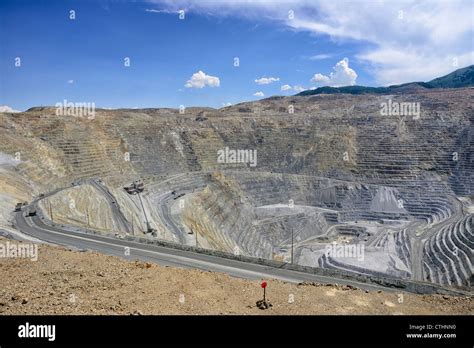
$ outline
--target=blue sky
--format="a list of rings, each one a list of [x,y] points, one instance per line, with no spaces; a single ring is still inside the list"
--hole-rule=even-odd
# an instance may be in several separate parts
[[[472,18],[466,23],[465,11],[472,11],[472,3],[460,1],[447,2],[437,6],[404,1],[395,7],[384,6],[381,15],[392,16],[385,20],[374,17],[373,11],[382,11],[371,1],[360,1],[357,5],[341,1],[337,6],[328,1],[253,1],[154,1],[55,1],[1,0],[0,5],[0,104],[20,110],[39,105],[53,105],[66,99],[75,102],[95,102],[97,107],[150,107],[209,106],[216,107],[276,95],[292,95],[301,90],[326,85],[381,85],[419,80],[428,80],[473,63]],[[443,13],[459,16],[457,29],[449,29]],[[14,66],[16,57],[21,58],[21,67]],[[185,11],[185,19],[178,18],[180,9]],[[345,11],[345,21],[339,21],[341,11]],[[234,57],[238,57],[240,66],[234,67]],[[75,20],[70,19],[70,10],[75,10]],[[131,66],[124,65],[127,56]],[[429,21],[423,21],[420,11]],[[433,49],[441,53],[434,56]]]

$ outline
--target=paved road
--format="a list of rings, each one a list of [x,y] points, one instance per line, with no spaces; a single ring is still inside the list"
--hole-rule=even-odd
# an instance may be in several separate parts
[[[179,239],[179,243],[186,244],[186,237],[187,233],[181,229],[177,223],[175,222],[170,213],[170,202],[174,200],[174,196],[173,196],[170,191],[164,193],[160,196],[159,203],[159,208],[158,212],[161,220],[166,227]],[[184,193],[189,193],[188,191]]]
[[[173,202],[177,200],[179,202],[180,199],[186,199],[188,195],[204,189],[204,186],[197,185],[190,188],[184,188],[177,185],[171,185],[169,190],[161,193],[158,197],[158,209],[157,211],[161,221],[167,228],[170,231],[177,237],[180,243],[186,245],[188,236],[187,232],[181,227],[181,224],[175,221],[170,212],[170,207]],[[179,198],[175,198],[179,195],[183,195]],[[175,195],[172,194],[173,191],[175,191]]]
[[[72,232],[47,225],[43,222],[39,216],[29,217],[24,217],[25,211],[15,213],[14,225],[22,232],[42,240],[52,243],[80,249],[93,250],[127,259],[138,259],[168,266],[187,268],[195,268],[208,271],[223,272],[235,277],[250,279],[279,279],[284,281],[296,283],[303,282],[310,282],[340,284],[347,284],[369,290],[395,290],[377,285],[342,279],[277,268],[234,260],[198,253],[154,245],[150,245],[97,235],[78,232]],[[129,248],[130,255],[126,255],[126,248]]]
[[[94,179],[87,181],[100,192],[106,199],[112,211],[114,217],[121,227],[122,232],[131,233],[131,228],[125,216],[121,210],[115,198],[105,185],[99,182]]]

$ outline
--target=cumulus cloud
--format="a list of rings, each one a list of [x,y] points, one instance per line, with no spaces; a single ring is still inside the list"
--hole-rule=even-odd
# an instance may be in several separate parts
[[[468,65],[474,64],[474,51],[472,45],[474,34],[474,27],[472,23],[472,0],[428,1],[411,0],[395,1],[386,0],[370,1],[289,0],[276,2],[265,0],[246,1],[242,0],[216,1],[170,0],[147,0],[161,9],[176,10],[184,8],[188,11],[218,16],[235,16],[246,17],[259,22],[263,18],[272,20],[294,30],[308,32],[316,36],[327,36],[337,42],[350,42],[356,50],[355,57],[364,63],[378,84],[386,85],[414,81],[427,81]],[[294,17],[289,19],[288,10],[294,10]]]
[[[261,91],[259,91],[255,93],[252,95],[259,97],[264,97],[264,93]]]
[[[326,76],[319,73],[316,73],[311,80],[311,82],[314,82],[320,84],[328,84],[330,80],[329,77]]]
[[[292,89],[292,87],[290,85],[286,84],[281,86],[281,91],[284,91]]]
[[[0,113],[15,113],[22,112],[17,110],[16,110],[6,105],[0,105]]]
[[[260,85],[264,85],[274,83],[272,82],[276,82],[280,80],[278,77],[261,77],[260,79],[256,79],[255,82]]]
[[[323,86],[330,86],[337,87],[342,86],[355,85],[357,77],[357,73],[349,67],[349,59],[345,58],[340,61],[334,66],[332,71],[328,77],[319,73],[315,74],[310,81]]]
[[[186,82],[185,87],[188,88],[203,88],[207,86],[212,87],[219,87],[220,85],[220,81],[218,77],[212,76],[206,74],[202,71],[198,71],[198,72],[193,74],[191,78]]]

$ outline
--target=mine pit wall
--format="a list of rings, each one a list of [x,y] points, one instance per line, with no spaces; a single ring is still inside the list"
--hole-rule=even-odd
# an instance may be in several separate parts
[[[90,227],[99,231],[118,232],[120,228],[115,220],[107,200],[93,186],[86,184],[69,188],[58,193],[52,196],[40,201],[39,206],[47,217],[51,220],[50,211],[50,203],[54,222],[58,224],[67,224],[76,226],[87,227],[89,220]]]
[[[469,214],[461,219],[446,226],[428,238],[424,243],[423,263],[425,280],[442,284],[462,286],[473,286],[474,262],[474,214]]]
[[[3,132],[15,133],[15,138],[25,139],[25,143],[5,150],[11,154],[19,147],[34,160],[38,159],[36,176],[47,173],[35,178],[39,185],[46,184],[51,187],[62,178],[72,178],[135,173],[139,176],[150,175],[169,175],[180,172],[231,169],[232,166],[217,163],[217,151],[227,146],[232,149],[256,149],[258,154],[257,168],[245,168],[250,171],[267,171],[350,178],[393,184],[420,175],[424,170],[436,171],[443,175],[450,175],[450,170],[458,168],[459,173],[466,173],[468,164],[463,156],[468,156],[471,143],[459,143],[459,139],[465,136],[465,128],[470,126],[460,104],[451,105],[456,116],[446,117],[443,131],[438,118],[427,103],[423,117],[418,121],[406,119],[406,138],[402,139],[394,132],[401,120],[378,115],[379,99],[367,96],[372,103],[362,109],[352,107],[353,113],[347,116],[338,109],[360,104],[360,97],[343,97],[347,99],[329,98],[316,98],[312,104],[304,104],[304,114],[290,115],[269,110],[267,105],[263,105],[264,113],[260,116],[239,112],[237,108],[230,108],[226,116],[216,111],[209,112],[205,120],[196,122],[196,116],[159,113],[150,115],[123,111],[98,111],[95,120],[54,116],[54,110],[33,111],[12,117],[3,116],[9,128]],[[472,192],[472,175],[451,177],[450,181],[458,190]],[[453,151],[458,151],[463,161],[449,161]],[[295,98],[295,104],[300,111],[298,104],[307,99]],[[124,159],[124,153],[130,153],[130,162]],[[50,158],[59,163],[49,165]],[[423,138],[430,146],[422,145]]]
[[[205,121],[197,121],[194,116],[162,115],[147,115],[142,113],[110,112],[98,111],[96,119],[92,120],[46,115],[54,110],[28,113],[27,122],[15,118],[24,131],[35,137],[45,136],[42,142],[55,145],[64,152],[66,162],[70,162],[72,169],[81,174],[79,169],[87,163],[93,164],[94,169],[101,169],[99,165],[106,165],[119,172],[128,165],[155,174],[193,170],[194,156],[200,165],[195,170],[218,170],[223,168],[216,163],[217,151],[225,146],[237,149],[256,148],[259,153],[259,170],[313,175],[343,168],[345,172],[368,174],[371,170],[381,175],[391,174],[387,163],[391,156],[389,151],[397,151],[393,163],[400,163],[402,158],[414,170],[429,169],[429,156],[425,157],[415,148],[420,138],[440,137],[449,144],[467,124],[460,112],[456,116],[457,120],[446,119],[445,125],[456,123],[458,131],[454,128],[441,131],[436,127],[439,123],[427,109],[426,122],[406,119],[409,138],[402,141],[396,137],[394,130],[400,122],[397,118],[388,118],[377,115],[379,104],[377,99],[366,108],[365,112],[355,110],[348,119],[342,114],[331,114],[331,110],[344,107],[345,100],[337,100],[338,106],[327,104],[330,99],[318,98],[316,105],[305,105],[305,115],[297,114],[291,115],[269,111],[258,117],[238,112],[231,108],[227,117],[214,110]],[[191,152],[183,157],[176,147],[176,136],[185,153],[187,149]],[[100,140],[102,149],[93,148],[90,140]],[[128,151],[131,155],[131,162],[123,161],[123,153]],[[94,162],[81,162],[81,155],[94,158]],[[347,98],[349,103],[361,103],[355,97]],[[433,156],[434,163],[440,163],[443,157]],[[439,153],[449,155],[447,146]],[[407,159],[406,155],[414,155],[415,161]],[[343,155],[346,151],[349,159],[344,162]],[[440,145],[433,142],[432,147],[440,149]],[[434,151],[420,146],[423,151],[428,150],[428,154]],[[400,151],[401,146],[405,147],[411,151]],[[295,99],[295,106],[303,100]],[[372,125],[367,119],[372,118]],[[81,145],[76,139],[81,138]]]
[[[381,278],[388,277],[392,276],[393,278],[400,279],[410,279],[410,273],[400,270],[397,272],[392,272],[396,274],[387,274],[387,272],[378,272],[378,271],[362,267],[357,267],[356,265],[343,262],[341,262],[336,258],[332,258],[324,254],[318,261],[321,268],[342,271],[349,273],[364,275],[368,277],[372,277]]]
[[[62,155],[61,151],[53,148],[44,142],[35,134],[16,122],[22,119],[16,116],[10,118],[5,114],[0,114],[0,153],[15,159],[15,174],[22,177],[22,180],[35,185],[35,192],[50,186],[54,186],[58,180],[66,174],[67,170],[66,165],[61,161]],[[25,119],[30,118],[25,115]]]
[[[16,200],[36,196],[41,192],[48,192],[57,187],[65,187],[78,178],[104,177],[111,189],[120,190],[121,185],[139,177],[160,177],[202,170],[233,170],[246,172],[234,176],[244,192],[271,188],[270,192],[254,191],[249,198],[249,206],[259,206],[292,199],[303,202],[325,202],[325,208],[339,203],[337,198],[345,189],[340,185],[323,192],[318,184],[306,184],[304,176],[325,176],[393,188],[405,201],[404,209],[409,213],[397,212],[401,216],[437,225],[457,213],[446,197],[455,193],[470,196],[474,191],[472,125],[472,99],[474,91],[461,89],[400,96],[323,96],[282,98],[226,108],[225,112],[218,110],[194,111],[189,109],[185,115],[179,115],[176,110],[110,111],[98,110],[95,120],[55,115],[55,108],[44,108],[18,114],[0,114],[0,152],[12,156],[20,150],[22,159],[16,167],[0,174],[3,181],[13,181],[22,187],[8,194],[12,211]],[[217,223],[213,226],[203,220],[200,228],[214,238],[216,247],[232,248],[232,242],[226,242],[224,235],[233,233],[231,227],[246,228],[244,224],[226,222],[229,211],[223,208],[224,199],[206,191],[201,203],[209,198],[221,220],[229,224],[223,231]],[[422,102],[422,114],[419,120],[380,116],[380,102],[389,97],[396,101],[417,100]],[[258,163],[256,168],[243,165],[219,164],[216,160],[218,150],[227,146],[232,149],[257,149]],[[364,214],[368,201],[363,198],[371,189],[354,190],[361,203],[359,210],[343,216],[349,220],[356,218],[378,218],[373,213]],[[305,184],[288,184],[282,180],[259,183],[259,176],[266,178],[265,170],[278,177],[276,172],[295,174],[294,179]],[[393,202],[385,206],[377,205],[380,215],[390,217]],[[346,199],[339,208],[354,209],[353,199]],[[238,216],[246,213],[246,203],[234,206]],[[193,213],[187,223],[199,222],[200,217]],[[289,115],[286,108],[291,104],[295,106],[295,114]],[[238,176],[245,177],[250,172],[256,176],[247,176],[246,188]],[[123,198],[120,202],[121,207],[134,207]],[[153,202],[143,202],[153,215]],[[229,189],[221,184],[216,187],[217,192]],[[453,152],[458,152],[459,161],[453,161]],[[240,198],[232,193],[227,199]],[[261,112],[255,112],[255,106],[261,107]],[[127,152],[131,160],[125,160]]]
[[[34,190],[31,184],[26,181],[23,177],[19,176],[14,166],[8,167],[0,168],[0,226],[4,229],[10,229],[12,224],[12,212],[17,203],[22,202],[29,202],[32,197]]]
[[[262,235],[258,234],[252,224],[256,217],[252,207],[247,200],[236,182],[217,171],[212,176],[212,182],[204,190],[187,201],[187,205],[184,211],[184,221],[189,228],[200,237],[206,240],[211,249],[232,252],[237,249],[240,254],[272,259],[272,246]]]
[[[356,135],[356,130],[350,126],[318,128],[314,120],[308,119],[311,123],[308,129],[304,129],[304,121],[296,119],[290,121],[281,116],[258,119],[258,123],[238,115],[234,118],[223,118],[219,116],[205,121],[197,122],[191,117],[162,118],[144,121],[138,116],[133,125],[124,122],[116,133],[123,137],[127,148],[131,155],[131,162],[136,169],[144,174],[151,173],[155,175],[194,171],[205,171],[235,169],[237,165],[217,162],[217,151],[226,148],[240,150],[257,150],[258,163],[255,168],[243,165],[239,169],[306,174],[313,174],[315,170],[322,173],[336,170],[343,160],[343,153],[347,152],[348,160],[344,163],[349,169],[354,163],[356,149],[354,140]],[[112,125],[110,120],[105,120],[108,129],[118,128],[118,125]]]
[[[132,226],[133,228],[133,235],[140,236],[146,235],[147,226],[139,200],[138,195],[128,195],[122,186],[114,187],[105,182],[109,190],[116,200],[118,206],[121,210],[128,223],[129,229],[129,233],[132,234]],[[160,225],[155,223],[154,227],[159,231],[158,236],[164,239],[172,239],[164,233],[164,228]],[[142,195],[143,204],[147,210],[147,216],[150,215],[150,208],[152,204],[148,200],[148,198]],[[120,230],[121,234],[126,232],[123,227]],[[127,182],[133,182],[132,179]]]

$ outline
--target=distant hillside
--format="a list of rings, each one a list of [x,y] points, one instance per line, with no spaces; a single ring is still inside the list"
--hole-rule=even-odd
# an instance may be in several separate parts
[[[360,94],[379,94],[390,93],[390,87],[372,87],[360,86],[354,85],[356,86],[335,87],[331,87],[327,86],[318,88],[313,90],[307,90],[302,92],[298,94],[299,96],[321,94],[336,94],[343,93],[359,95]]]
[[[349,86],[339,87],[322,87],[312,90],[306,90],[296,95],[300,96],[323,94],[338,94],[342,93],[359,95],[357,94],[385,94],[401,92],[409,90],[432,88],[449,88],[472,87],[474,86],[474,65],[472,65],[467,67],[457,70],[447,75],[435,79],[428,82],[414,82],[384,87]]]
[[[465,68],[459,69],[445,76],[437,78],[427,83],[433,88],[449,88],[470,87],[474,86],[474,64]]]

